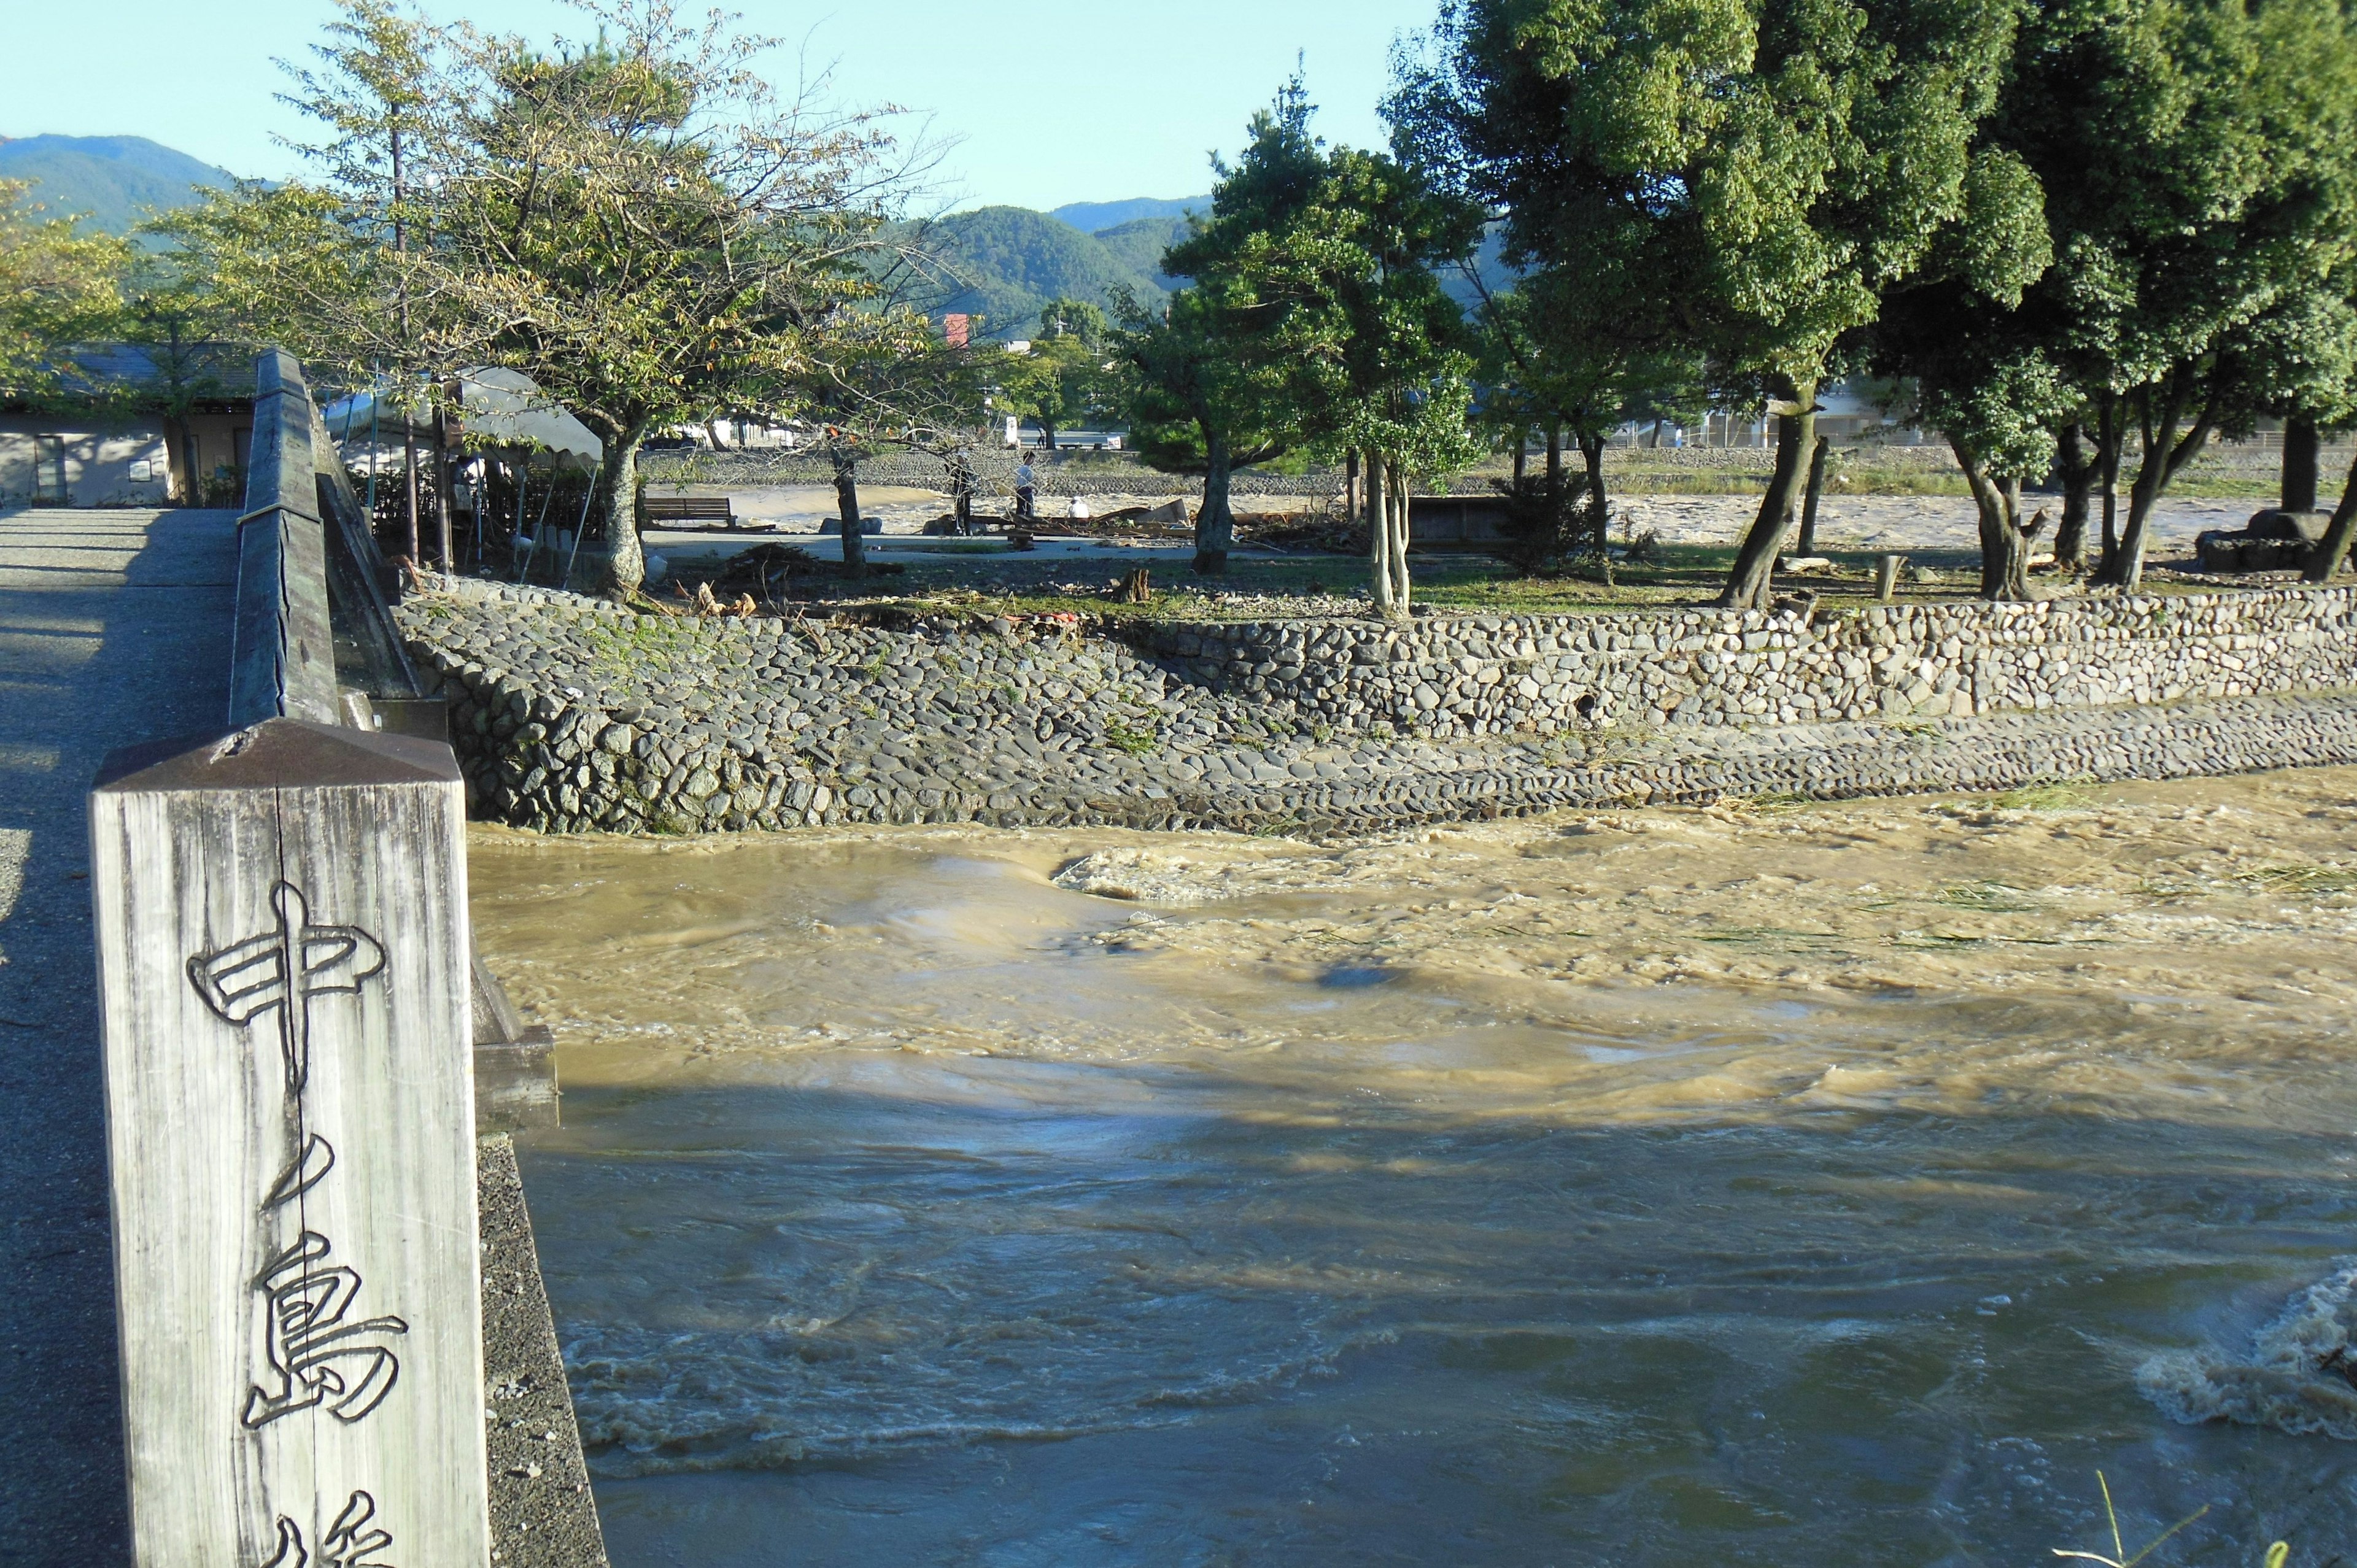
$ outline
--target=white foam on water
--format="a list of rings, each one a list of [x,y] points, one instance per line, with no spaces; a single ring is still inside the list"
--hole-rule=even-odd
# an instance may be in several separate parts
[[[2212,1351],[2171,1351],[2150,1358],[2137,1370],[2138,1386],[2169,1417],[2189,1425],[2221,1421],[2357,1442],[2357,1390],[2349,1359],[2357,1325],[2357,1260],[2339,1260],[2334,1273],[2294,1296],[2282,1314],[2255,1335],[2249,1357],[2240,1359]]]

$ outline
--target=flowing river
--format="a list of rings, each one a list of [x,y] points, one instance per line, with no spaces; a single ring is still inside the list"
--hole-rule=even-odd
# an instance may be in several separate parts
[[[2069,791],[1555,817],[1328,845],[1211,835],[929,829],[662,843],[476,836],[473,899],[483,953],[562,1039],[565,1126],[519,1141],[539,1240],[616,1568],[780,1564],[2028,1564],[2111,1546],[2096,1477],[2107,1477],[2129,1546],[2207,1507],[2151,1563],[2245,1564],[2287,1538],[2298,1568],[2357,1562],[2357,1395],[2334,1352],[2352,1333],[2357,770]]]

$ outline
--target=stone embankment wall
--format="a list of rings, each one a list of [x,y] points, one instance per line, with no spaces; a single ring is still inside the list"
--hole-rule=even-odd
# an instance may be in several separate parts
[[[2357,592],[2291,591],[2200,596],[1878,607],[1826,618],[1700,611],[1645,616],[1424,619],[1398,628],[1369,622],[1156,625],[1139,644],[1208,689],[1260,701],[1279,700],[1330,724],[1486,736],[1618,720],[1653,725],[1759,725],[1949,715],[2336,690],[2357,685]]]
[[[1360,621],[1132,627],[1121,638],[1056,624],[941,618],[894,630],[816,622],[670,620],[547,591],[456,584],[406,599],[398,612],[421,664],[441,682],[477,813],[542,830],[694,832],[865,822],[968,822],[1352,830],[1593,805],[1786,792],[1829,798],[1930,789],[2002,789],[2058,779],[2154,777],[2356,760],[2357,595],[2343,591],[1874,610],[1835,618],[1704,612],[1604,618],[1427,618],[1397,628]]]

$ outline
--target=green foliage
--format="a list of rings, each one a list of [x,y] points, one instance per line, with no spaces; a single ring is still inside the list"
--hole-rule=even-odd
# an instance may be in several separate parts
[[[631,592],[642,574],[631,514],[638,446],[654,427],[740,411],[784,416],[818,409],[859,430],[909,423],[889,399],[913,383],[931,395],[955,380],[933,373],[931,332],[914,311],[879,308],[877,267],[894,191],[893,138],[877,116],[780,102],[750,67],[771,40],[738,33],[726,17],[683,24],[665,0],[626,0],[599,9],[606,26],[597,43],[547,54],[517,38],[437,27],[397,12],[389,0],[342,0],[315,70],[297,73],[294,100],[321,128],[321,140],[302,149],[317,178],[271,191],[248,185],[176,219],[171,228],[256,331],[358,382],[389,367],[404,383],[488,362],[521,369],[598,433],[608,447],[600,484],[616,592]]]
[[[1504,216],[1506,261],[1561,274],[1606,305],[1579,322],[1645,344],[1657,333],[1708,358],[1724,383],[1762,385],[1785,403],[1781,450],[1795,456],[1813,445],[1812,407],[1819,382],[1846,367],[1846,338],[1876,319],[1883,292],[1919,267],[1943,228],[1966,211],[1974,128],[1991,108],[2014,32],[2016,0],[1827,0],[1799,5],[1757,5],[1743,0],[1456,0],[1436,28],[1437,59],[1411,63],[1388,108],[1403,146]],[[1798,456],[1781,465],[1745,543],[1723,603],[1759,605],[1798,482]],[[1979,188],[1985,200],[2004,199],[1995,168]]]
[[[1246,239],[1233,263],[1291,376],[1290,392],[1309,435],[1329,446],[1382,452],[1416,474],[1439,476],[1469,466],[1477,455],[1466,435],[1473,370],[1459,308],[1440,286],[1435,265],[1469,253],[1480,239],[1479,211],[1437,194],[1417,172],[1384,156],[1340,147],[1328,154],[1300,204]]]
[[[1133,757],[1142,757],[1150,754],[1157,745],[1155,730],[1149,725],[1140,728],[1133,728],[1119,720],[1107,722],[1104,732],[1106,745]]]
[[[1204,475],[1275,459],[1292,448],[1291,411],[1283,399],[1282,376],[1265,361],[1243,359],[1232,350],[1243,339],[1243,326],[1230,305],[1231,291],[1218,282],[1181,289],[1157,316],[1132,303],[1124,311],[1117,351],[1132,371],[1125,413],[1130,427],[1130,445],[1152,466],[1166,472]]]
[[[1891,0],[1762,7],[1737,0],[1462,0],[1443,15],[1438,61],[1409,71],[1390,109],[1406,144],[1506,213],[1507,259],[1574,267],[1642,317],[1671,311],[1728,372],[1757,372],[1795,387],[1813,385],[1834,367],[1842,335],[1874,319],[1881,290],[1916,267],[1940,227],[1964,209],[1971,131],[1990,105],[2013,28],[2012,5]]]
[[[1026,353],[998,352],[989,370],[996,386],[994,406],[1032,419],[1042,427],[1052,448],[1055,432],[1092,421],[1118,407],[1122,378],[1118,363],[1109,359],[1105,343],[1111,332],[1103,312],[1087,302],[1058,298],[1041,306],[1042,336],[1032,339]]]
[[[128,244],[110,235],[81,233],[70,218],[54,216],[29,199],[27,184],[0,180],[0,396],[36,403],[65,394],[70,381],[65,349],[108,335],[121,307],[123,280],[131,262]]]
[[[1231,529],[1225,479],[1232,466],[1275,459],[1294,444],[1377,453],[1389,470],[1439,474],[1469,464],[1477,454],[1466,433],[1472,389],[1459,310],[1433,275],[1434,263],[1470,254],[1481,238],[1479,209],[1435,192],[1419,173],[1383,155],[1324,146],[1308,129],[1312,110],[1297,79],[1252,120],[1246,149],[1232,166],[1220,162],[1211,209],[1164,259],[1168,272],[1189,279],[1158,323],[1132,310],[1126,349],[1139,377],[1132,426],[1150,461],[1192,461],[1198,452],[1208,480],[1198,540],[1199,565],[1223,561]]]
[[[2335,0],[2287,0],[2255,7],[2232,0],[2051,0],[2030,12],[1991,137],[2040,179],[2054,242],[2054,264],[2027,295],[2017,330],[2061,364],[2117,455],[2131,426],[2144,448],[2123,539],[2102,575],[2132,586],[2140,576],[2145,523],[2154,502],[2215,431],[2242,428],[2266,408],[2338,414],[2349,407],[2357,331],[2349,306],[2357,207],[2357,25]]]

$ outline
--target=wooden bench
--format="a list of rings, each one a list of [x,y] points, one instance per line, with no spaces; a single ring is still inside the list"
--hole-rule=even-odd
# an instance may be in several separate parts
[[[734,514],[732,499],[727,497],[640,495],[638,506],[641,526],[659,525],[673,528],[683,526],[689,531],[707,530],[716,524],[729,532],[740,531],[741,525]]]

